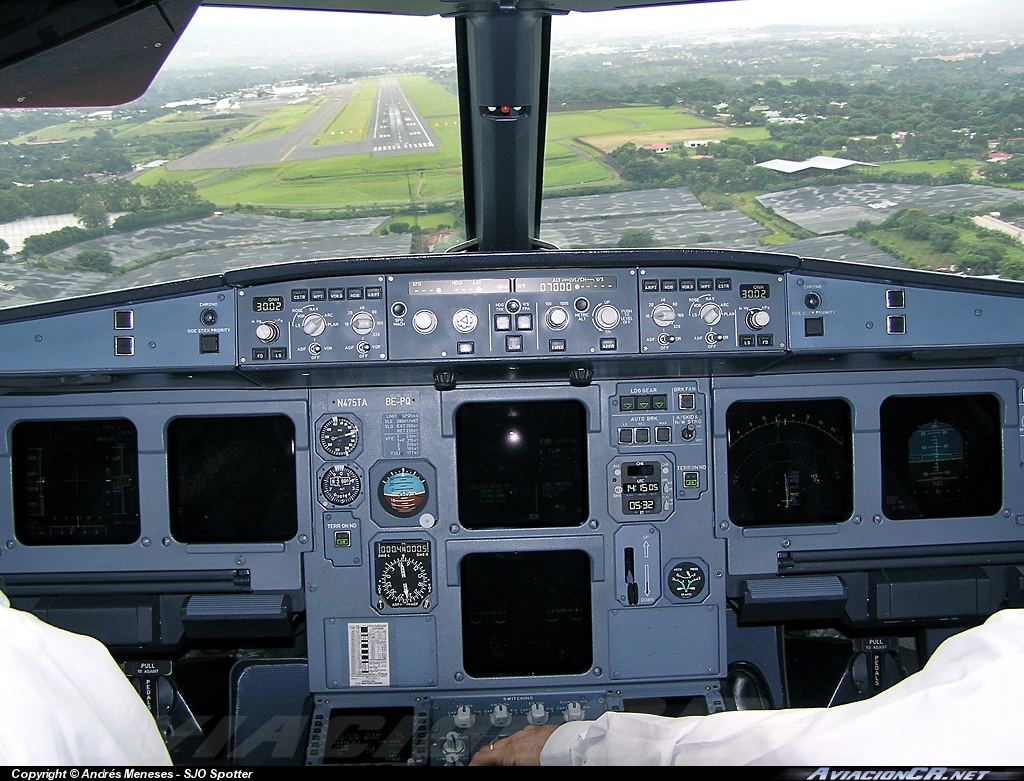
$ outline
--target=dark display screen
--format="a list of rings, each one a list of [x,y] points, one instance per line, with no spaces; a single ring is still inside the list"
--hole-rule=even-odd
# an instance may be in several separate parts
[[[757,526],[843,522],[851,516],[853,505],[853,467],[851,413],[848,403],[838,399],[786,401],[746,401],[733,403],[727,411],[729,512],[731,521],[739,526]]]
[[[592,663],[593,651],[591,609],[591,566],[589,557],[580,550],[467,554],[459,563],[462,605],[463,663],[467,674],[477,678],[545,675],[573,675],[588,672]]]
[[[291,419],[283,415],[175,418],[168,426],[167,435],[171,532],[175,539],[187,543],[282,542],[292,539],[297,531],[295,428]]]
[[[881,427],[883,513],[892,520],[968,516],[991,516],[1002,507],[1002,444],[999,400],[991,394],[944,396],[896,396],[887,398],[881,406],[880,421]]]
[[[468,529],[561,527],[581,525],[588,517],[586,410],[578,401],[536,401],[532,402],[465,403],[456,412],[456,440],[459,511],[460,522]]]
[[[405,707],[385,707],[381,708],[340,708],[331,710],[328,719],[326,737],[326,746],[323,753],[324,764],[339,764],[408,763],[412,756],[414,721],[413,709]]]
[[[138,456],[136,427],[128,419],[100,420],[23,421],[12,430],[12,467],[15,531],[18,540],[26,545],[68,545],[134,543],[140,535]]]

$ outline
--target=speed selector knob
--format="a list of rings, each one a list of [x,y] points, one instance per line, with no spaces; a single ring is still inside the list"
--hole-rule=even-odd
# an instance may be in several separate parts
[[[326,330],[326,321],[324,317],[317,313],[311,313],[304,318],[302,324],[302,329],[307,336],[315,337],[319,336]]]
[[[708,326],[714,326],[722,319],[722,311],[718,304],[712,303],[707,303],[700,308],[699,315],[700,319]]]
[[[429,310],[421,310],[413,316],[412,322],[414,330],[422,334],[429,334],[437,327],[437,319],[434,313]]]
[[[350,326],[355,333],[361,335],[366,335],[372,332],[376,324],[373,316],[366,312],[357,312],[351,319]]]
[[[259,340],[264,343],[271,343],[277,340],[279,335],[279,330],[276,324],[271,322],[261,322],[256,328],[256,335]]]
[[[619,310],[615,306],[608,304],[603,304],[597,308],[594,314],[594,321],[596,326],[601,329],[610,330],[619,324],[621,317]]]
[[[667,327],[672,325],[676,317],[676,312],[670,305],[664,304],[659,304],[652,310],[652,319],[657,326],[662,327]]]
[[[751,310],[746,313],[745,321],[747,325],[751,330],[758,331],[762,329],[768,325],[770,321],[770,314],[765,310]]]
[[[552,330],[560,330],[565,328],[569,322],[569,315],[566,309],[560,306],[557,306],[549,308],[545,315],[545,322]]]

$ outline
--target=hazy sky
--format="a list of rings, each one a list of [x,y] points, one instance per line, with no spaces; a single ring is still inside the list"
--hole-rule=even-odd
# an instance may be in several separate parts
[[[660,33],[760,27],[773,24],[860,25],[876,23],[928,25],[931,21],[947,26],[961,15],[964,23],[992,20],[1020,30],[1024,25],[1023,0],[734,0],[730,1],[592,13],[573,12],[552,22],[555,38],[655,31]],[[167,65],[172,68],[204,56],[214,58],[237,47],[269,57],[286,57],[289,50],[307,53],[314,49],[347,51],[350,55],[382,49],[394,50],[417,46],[422,48],[425,40],[453,47],[453,20],[439,17],[408,17],[347,13],[211,7],[200,8]]]

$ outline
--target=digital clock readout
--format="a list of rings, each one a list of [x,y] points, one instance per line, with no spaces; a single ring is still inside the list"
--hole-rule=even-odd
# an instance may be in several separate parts
[[[282,296],[265,296],[263,297],[254,297],[252,300],[253,311],[258,313],[281,312],[284,308],[284,301]]]

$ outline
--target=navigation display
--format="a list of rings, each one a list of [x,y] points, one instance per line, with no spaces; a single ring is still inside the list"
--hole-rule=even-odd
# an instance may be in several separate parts
[[[122,419],[96,419],[91,420],[23,421],[14,426],[12,433],[12,459],[15,535],[24,545],[68,545],[134,543],[140,535],[137,428],[129,421]]]
[[[291,419],[283,415],[175,418],[167,427],[170,515],[171,532],[174,538],[185,543],[248,542],[282,542],[292,539],[297,531],[295,448],[295,428]]]
[[[459,562],[462,603],[463,662],[466,673],[474,677],[496,677],[581,674],[589,671],[593,658],[591,603],[591,562],[586,553],[580,550],[470,553]]]
[[[469,529],[562,527],[582,525],[588,518],[586,427],[586,410],[578,401],[534,401],[523,402],[465,403],[456,412],[456,447],[460,522]]]
[[[851,516],[853,505],[853,467],[851,413],[848,403],[839,399],[783,401],[746,401],[733,403],[727,411],[729,514],[731,521],[739,526],[760,526],[843,522]]]
[[[991,394],[939,396],[897,396],[886,398],[880,412],[883,510],[885,516],[893,520],[971,516],[991,516],[1002,507],[1002,447],[999,400]]]

